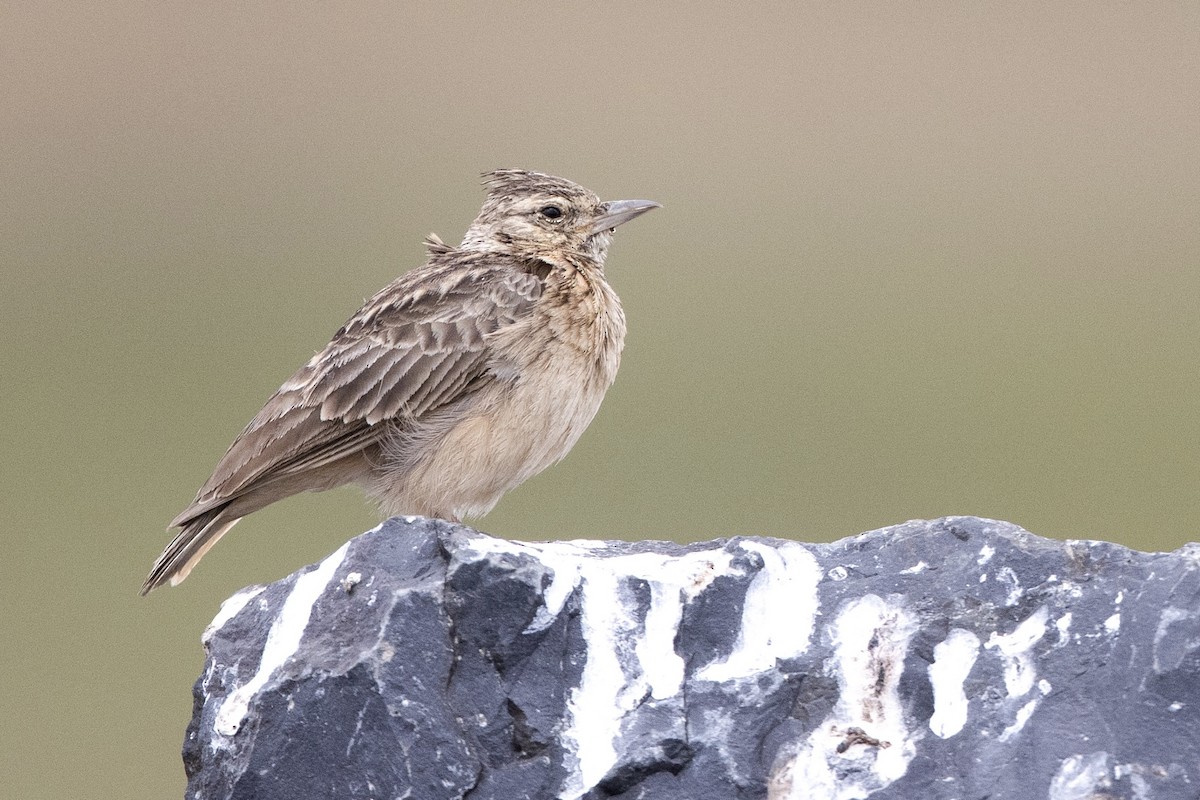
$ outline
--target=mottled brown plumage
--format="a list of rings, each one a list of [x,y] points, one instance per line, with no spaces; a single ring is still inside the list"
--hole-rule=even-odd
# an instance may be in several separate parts
[[[403,275],[369,300],[334,336],[331,342],[282,385],[233,443],[193,502],[170,524],[182,528],[155,563],[142,589],[143,594],[165,583],[179,584],[215,542],[242,517],[289,495],[356,482],[389,514],[416,514],[453,520],[484,514],[509,490],[563,457],[591,421],[615,376],[626,329],[620,302],[604,278],[603,266],[614,227],[658,206],[650,201],[601,202],[594,194],[568,180],[531,172],[504,169],[484,176],[488,199],[458,248],[430,236],[428,263]]]

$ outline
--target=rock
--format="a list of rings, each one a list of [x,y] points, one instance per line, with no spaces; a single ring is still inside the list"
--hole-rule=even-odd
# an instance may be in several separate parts
[[[203,637],[208,655],[184,749],[189,798],[275,798],[639,798],[703,800],[707,798],[1196,798],[1200,788],[1200,548],[1192,544],[1172,554],[1142,554],[1111,543],[1043,540],[1010,524],[967,517],[911,522],[824,545],[746,537],[695,544],[600,542],[519,543],[494,539],[464,527],[419,518],[395,519],[349,542],[322,562],[271,585],[244,590],[227,601]]]

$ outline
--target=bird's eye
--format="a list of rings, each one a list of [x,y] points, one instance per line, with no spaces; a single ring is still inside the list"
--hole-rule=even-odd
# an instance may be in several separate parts
[[[542,216],[548,219],[557,219],[563,216],[563,211],[559,206],[553,205],[548,205],[541,208],[539,212]]]

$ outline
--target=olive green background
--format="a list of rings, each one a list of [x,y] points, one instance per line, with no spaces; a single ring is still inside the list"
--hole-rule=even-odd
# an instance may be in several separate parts
[[[421,260],[427,231],[456,241],[479,208],[479,173],[497,167],[528,167],[573,178],[608,198],[652,198],[665,206],[619,230],[607,271],[625,303],[631,329],[621,374],[595,422],[567,460],[509,496],[478,527],[504,537],[706,538],[760,533],[823,541],[916,517],[970,513],[1012,520],[1044,536],[1111,539],[1142,549],[1173,549],[1196,537],[1200,467],[1200,6],[1194,3],[733,4],[729,3],[432,4],[127,3],[8,4],[0,19],[0,219],[3,431],[0,779],[5,797],[179,797],[185,783],[178,755],[203,657],[198,637],[224,598],[246,584],[273,580],[321,557],[377,520],[355,490],[296,498],[243,521],[183,587],[138,599],[137,586],[168,536],[164,531],[259,404],[377,288]]]

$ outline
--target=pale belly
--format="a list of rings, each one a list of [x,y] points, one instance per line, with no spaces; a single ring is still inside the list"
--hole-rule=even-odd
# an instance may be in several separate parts
[[[529,370],[515,380],[489,386],[462,419],[435,440],[424,444],[428,451],[404,472],[380,475],[372,491],[387,514],[416,514],[457,520],[483,515],[493,508],[503,494],[565,457],[596,414],[615,371],[599,369],[595,362],[584,364],[568,356],[543,362],[541,369]]]

